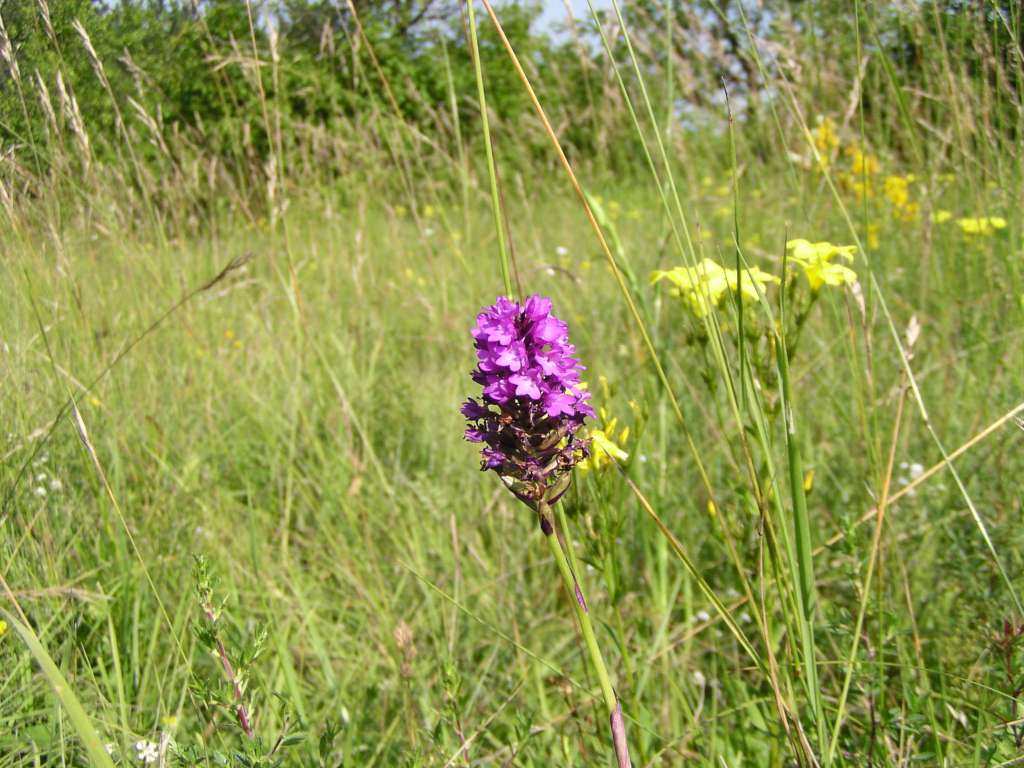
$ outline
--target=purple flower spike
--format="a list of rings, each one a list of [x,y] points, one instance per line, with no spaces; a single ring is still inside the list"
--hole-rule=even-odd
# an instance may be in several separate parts
[[[522,306],[504,297],[482,310],[472,333],[479,363],[471,378],[483,388],[481,399],[470,398],[461,409],[468,422],[465,436],[468,441],[484,443],[481,470],[494,469],[519,498],[532,505],[542,500],[552,504],[568,487],[571,467],[588,453],[589,441],[574,437],[586,418],[594,416],[589,393],[579,387],[582,368],[568,339],[568,325],[551,314],[552,300],[534,294]]]

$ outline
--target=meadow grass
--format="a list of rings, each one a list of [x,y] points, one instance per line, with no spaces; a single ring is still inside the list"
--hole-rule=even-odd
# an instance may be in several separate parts
[[[162,160],[179,175],[153,175],[129,149],[139,136],[119,133],[125,151],[99,168],[69,128],[49,193],[5,206],[0,314],[3,408],[0,617],[0,766],[103,764],[95,745],[109,745],[116,765],[136,764],[140,739],[173,765],[174,744],[190,750],[187,764],[238,763],[250,740],[236,722],[240,696],[268,764],[388,766],[613,765],[601,689],[535,516],[479,467],[457,407],[472,392],[470,327],[476,311],[512,286],[549,296],[570,327],[606,431],[628,455],[580,473],[562,504],[600,644],[623,708],[634,765],[1012,765],[1021,752],[1021,441],[1024,300],[1020,154],[1004,111],[975,109],[1021,98],[999,78],[976,89],[929,26],[928,9],[905,19],[928,51],[929,98],[900,87],[901,71],[876,60],[856,82],[858,53],[879,36],[870,13],[857,15],[852,92],[891,102],[891,123],[867,124],[857,104],[815,109],[836,83],[792,83],[775,58],[752,61],[775,94],[757,132],[722,109],[711,128],[667,132],[643,44],[608,27],[601,97],[637,135],[636,173],[610,176],[602,164],[534,157],[517,131],[545,134],[541,123],[486,126],[486,146],[462,135],[436,154],[381,100],[372,135],[339,137],[372,155],[341,184],[322,176],[325,149],[282,137],[265,93],[261,117],[274,141],[266,179],[219,172],[207,188],[177,148]],[[708,258],[734,273],[752,266],[796,280],[702,314],[649,275]],[[857,243],[856,285],[826,286],[813,295],[786,239]],[[975,234],[957,218],[1003,217],[1006,226]],[[828,54],[801,48],[808,67]],[[222,205],[196,204],[217,188]],[[131,178],[150,194],[124,192]],[[480,150],[469,167],[452,160]]]

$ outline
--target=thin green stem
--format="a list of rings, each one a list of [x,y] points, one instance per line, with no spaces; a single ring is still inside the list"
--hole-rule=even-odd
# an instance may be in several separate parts
[[[490,132],[489,121],[479,48],[473,0],[467,0],[468,22],[471,52],[473,60],[487,164],[493,217],[498,244],[501,271],[506,296],[513,297],[510,264],[501,212],[500,198],[498,188],[497,173]]]
[[[596,638],[589,613],[589,609],[580,584],[574,572],[554,530],[554,519],[551,507],[545,502],[539,502],[538,509],[542,529],[567,589],[573,597],[573,603],[591,662],[598,678],[604,700],[610,717],[613,740],[619,766],[630,766],[625,739],[624,726],[620,707]],[[565,549],[571,548],[568,529],[561,531],[565,539]]]
[[[816,586],[813,565],[813,552],[801,454],[799,446],[792,391],[790,383],[789,364],[784,330],[786,307],[783,298],[780,302],[779,330],[776,351],[785,424],[785,438],[793,509],[797,563],[797,583],[798,623],[805,668],[804,678],[809,698],[813,706],[818,737],[818,749],[825,759],[824,766],[831,764],[831,753],[825,753],[827,728],[818,676],[814,632],[814,620],[816,608]],[[785,257],[783,263],[783,274],[787,274]]]

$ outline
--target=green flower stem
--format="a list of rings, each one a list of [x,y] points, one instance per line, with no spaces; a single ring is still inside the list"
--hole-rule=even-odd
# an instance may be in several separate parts
[[[628,768],[631,764],[629,758],[622,712],[596,639],[587,604],[580,584],[571,567],[554,529],[554,520],[551,507],[545,502],[540,502],[537,507],[542,529],[567,589],[574,598],[573,603],[592,664],[598,677],[605,703],[609,713],[614,748],[620,768]],[[566,548],[572,547],[567,530],[563,530]]]

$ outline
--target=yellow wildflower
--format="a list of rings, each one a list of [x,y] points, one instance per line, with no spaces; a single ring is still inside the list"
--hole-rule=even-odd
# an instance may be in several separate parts
[[[982,217],[980,218],[960,218],[956,220],[957,224],[965,234],[991,235],[997,230],[1006,229],[1007,223],[1003,217]]]
[[[826,241],[812,243],[805,239],[801,238],[787,241],[786,248],[793,251],[792,258],[799,261],[816,259],[829,260],[838,255],[849,261],[853,259],[856,249],[854,245],[839,246]]]
[[[875,195],[875,186],[871,180],[860,177],[856,177],[850,184],[850,188],[858,198],[873,198]]]
[[[803,483],[804,491],[808,493],[812,490],[813,486],[814,478],[814,469],[812,468],[806,472]]]
[[[877,175],[880,169],[880,164],[878,160],[874,155],[866,154],[859,148],[854,148],[851,159],[850,167],[851,173],[858,177]]]
[[[840,142],[835,123],[831,117],[819,117],[818,124],[813,134],[815,147],[823,154],[828,154],[839,146]]]
[[[919,213],[919,203],[910,200],[910,194],[909,185],[917,178],[910,174],[905,176],[893,175],[887,176],[884,181],[884,194],[894,208],[894,216],[902,222],[911,222],[917,220]]]
[[[787,249],[792,251],[791,259],[801,266],[812,292],[819,290],[822,285],[837,286],[856,283],[856,273],[844,265],[832,263],[832,259],[837,256],[848,261],[852,261],[856,247],[852,245],[840,246],[824,241],[812,243],[804,239],[796,239],[787,242]]]
[[[587,435],[590,439],[590,456],[578,463],[578,468],[583,472],[600,470],[613,462],[626,462],[630,456],[623,448],[629,436],[629,428],[625,427],[616,437],[617,418],[613,418],[609,421],[604,422],[601,429],[589,429]],[[602,408],[602,416],[605,415]]]
[[[906,177],[889,175],[884,179],[884,193],[886,197],[893,206],[898,209],[906,205],[909,200],[909,183]]]
[[[8,624],[4,620],[0,620],[0,639],[4,636],[8,630]]]
[[[878,223],[869,223],[867,229],[867,244],[869,249],[874,250],[878,249],[880,245],[880,236],[879,238],[880,227]]]
[[[944,223],[952,219],[953,215],[950,211],[941,209],[936,211],[933,218],[934,222],[939,224]]]
[[[706,258],[695,267],[677,267],[667,271],[655,271],[651,277],[652,284],[667,278],[674,286],[673,293],[682,297],[696,316],[700,318],[706,316],[710,311],[711,306],[718,306],[727,293],[737,293],[756,302],[766,290],[769,283],[780,283],[779,278],[754,267],[741,270],[738,279],[736,270],[725,268],[710,259]]]

